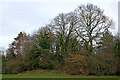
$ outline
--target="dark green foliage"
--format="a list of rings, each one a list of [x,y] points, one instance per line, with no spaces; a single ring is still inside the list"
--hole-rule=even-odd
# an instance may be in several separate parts
[[[115,47],[114,45],[113,50],[114,55],[117,59],[117,63],[118,61],[117,66],[117,73],[115,74],[119,75],[120,73],[120,41],[118,36],[115,43]]]
[[[19,39],[22,33],[23,34],[22,32],[21,32],[17,35],[19,36],[13,39],[18,40],[19,40]]]
[[[116,39],[116,41],[115,45],[113,49],[115,56],[119,56],[120,58],[120,40],[118,39]]]

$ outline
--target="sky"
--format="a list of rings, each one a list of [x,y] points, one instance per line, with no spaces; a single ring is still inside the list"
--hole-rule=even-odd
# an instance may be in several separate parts
[[[115,29],[111,29],[112,33],[115,34],[118,32],[118,0],[1,0],[0,3],[0,47],[3,47],[7,49],[12,41],[14,41],[14,38],[17,37],[18,33],[21,31],[23,31],[27,33],[28,34],[30,34],[42,26],[46,24],[50,23],[51,20],[56,16],[61,13],[67,13],[73,11],[79,6],[82,4],[87,5],[85,4],[91,3],[98,6],[99,7],[103,10],[105,15],[110,17],[115,23]]]

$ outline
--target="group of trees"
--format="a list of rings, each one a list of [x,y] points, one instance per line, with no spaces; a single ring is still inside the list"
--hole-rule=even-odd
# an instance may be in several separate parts
[[[120,49],[119,51],[120,45],[120,41],[117,36],[113,36],[109,29],[113,27],[114,25],[113,21],[108,17],[104,15],[103,11],[98,7],[92,4],[88,4],[86,5],[82,5],[80,6],[72,12],[68,13],[64,13],[60,14],[53,19],[50,23],[45,26],[42,27],[31,35],[28,35],[24,32],[20,32],[18,35],[10,45],[8,50],[7,51],[6,55],[2,55],[3,67],[3,73],[18,73],[29,70],[38,69],[58,70],[66,74],[73,75],[119,75],[120,73],[120,66],[119,62],[120,56]]]

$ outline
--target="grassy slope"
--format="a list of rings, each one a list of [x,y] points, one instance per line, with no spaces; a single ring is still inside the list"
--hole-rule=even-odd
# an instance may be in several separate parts
[[[65,75],[59,74],[55,71],[39,70],[34,70],[30,71],[27,71],[23,73],[16,74],[12,75],[14,74],[6,74],[2,75],[2,78],[118,78],[118,76],[80,76],[76,75],[76,76]],[[120,77],[119,76],[119,78],[120,78]]]

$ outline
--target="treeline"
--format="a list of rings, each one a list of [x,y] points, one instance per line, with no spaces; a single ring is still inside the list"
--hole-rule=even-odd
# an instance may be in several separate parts
[[[24,32],[20,32],[16,38],[14,38],[14,41],[10,44],[5,56],[4,54],[2,57],[3,68],[2,71],[5,74],[14,74],[30,70],[37,69],[57,70],[59,72],[70,75],[120,75],[120,61],[119,63],[120,57],[120,41],[117,36],[113,36],[109,29],[113,27],[114,23],[108,16],[104,15],[103,10],[102,10],[98,7],[92,4],[88,4],[86,5],[82,5],[80,6],[72,12],[59,14],[59,15],[54,18],[50,23],[45,26],[42,27],[31,35],[28,35]]]

